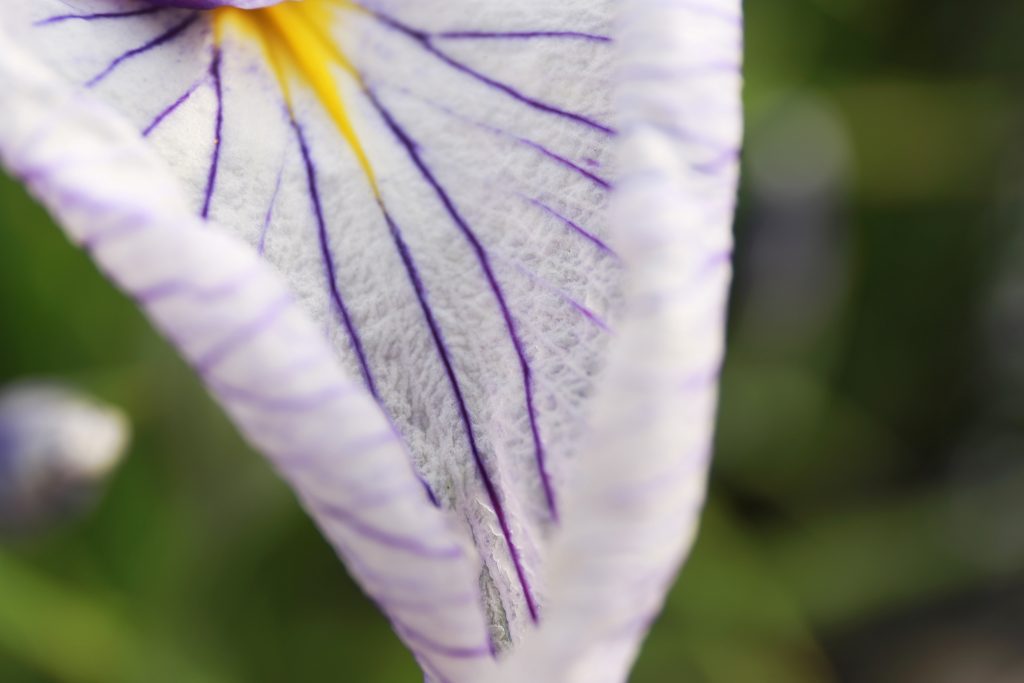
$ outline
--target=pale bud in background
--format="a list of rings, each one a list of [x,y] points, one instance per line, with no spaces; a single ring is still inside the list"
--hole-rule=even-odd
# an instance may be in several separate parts
[[[94,501],[108,476],[123,458],[130,433],[129,422],[121,411],[57,382],[24,382],[0,389],[0,532],[5,534],[30,532],[82,512]]]

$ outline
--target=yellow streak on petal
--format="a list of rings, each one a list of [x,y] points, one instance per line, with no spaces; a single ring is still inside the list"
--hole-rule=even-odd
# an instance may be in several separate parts
[[[359,84],[358,73],[324,29],[330,23],[331,13],[326,3],[309,0],[299,3],[288,3],[250,11],[228,8],[215,9],[215,37],[219,44],[228,25],[258,39],[279,82],[287,104],[292,109],[291,75],[295,74],[312,89],[352,151],[376,195],[380,194],[374,170],[347,111],[332,66],[339,66]]]

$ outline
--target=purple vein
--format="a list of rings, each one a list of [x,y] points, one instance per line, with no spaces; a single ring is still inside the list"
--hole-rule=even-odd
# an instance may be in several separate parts
[[[151,40],[139,46],[124,53],[115,59],[102,71],[87,82],[86,87],[93,88],[107,77],[120,65],[126,61],[166,44],[181,36],[188,28],[198,20],[198,14],[191,14],[185,19]]]
[[[202,78],[189,87],[185,92],[172,103],[158,114],[146,128],[142,132],[142,137],[148,137],[151,133],[180,107],[188,101],[194,93],[206,80],[206,78]]]
[[[133,293],[137,301],[147,305],[170,297],[185,296],[208,303],[237,294],[243,287],[259,275],[258,269],[249,268],[217,284],[208,286],[199,285],[189,280],[182,278],[171,278],[137,290]]]
[[[428,651],[450,658],[459,659],[490,657],[492,653],[489,645],[484,645],[473,647],[451,646],[440,643],[421,633],[404,625],[397,625],[397,630],[409,640]]]
[[[215,345],[195,362],[195,366],[200,375],[205,375],[227,358],[239,348],[249,342],[257,335],[271,326],[292,304],[291,295],[284,295],[273,301],[254,319],[237,327],[224,339]]]
[[[587,116],[563,109],[531,97],[508,85],[486,75],[455,59],[433,45],[431,34],[413,28],[375,10],[366,9],[366,11],[383,24],[407,36],[415,41],[425,50],[452,68],[535,109],[577,122],[609,135],[616,134],[613,129]]]
[[[221,64],[222,54],[220,48],[214,48],[213,57],[210,68],[209,74],[212,79],[217,102],[215,121],[214,142],[211,162],[206,185],[204,202],[201,214],[204,219],[208,217],[215,189],[219,166],[222,141],[223,117],[223,90],[221,76]]]
[[[337,284],[337,276],[332,254],[317,183],[316,170],[301,126],[293,118],[292,125],[298,140],[306,172],[309,192],[317,223],[319,243],[332,302],[350,338],[361,369],[363,377],[372,396],[381,403],[374,379],[369,366],[362,341],[355,327]]]
[[[467,592],[448,596],[441,596],[440,599],[427,595],[416,598],[389,596],[382,600],[391,610],[424,614],[436,613],[446,609],[449,604],[467,604],[476,602],[478,596],[473,592]]]
[[[418,145],[397,122],[373,94],[367,91],[370,100],[407,151],[421,174],[438,196],[447,212],[473,249],[501,311],[505,324],[519,360],[526,394],[526,402],[535,449],[537,463],[549,509],[554,520],[558,515],[553,487],[546,470],[545,455],[537,424],[533,393],[532,373],[514,319],[508,306],[502,289],[493,271],[488,254],[480,241],[456,207],[448,194],[420,156]]]
[[[284,412],[299,413],[318,410],[334,401],[350,394],[352,389],[347,385],[339,384],[331,385],[302,394],[284,396],[266,395],[232,384],[214,377],[207,377],[207,382],[220,394],[229,400],[266,412]],[[393,438],[393,432],[388,434]]]
[[[462,558],[464,553],[459,546],[437,547],[427,545],[415,538],[395,534],[375,527],[353,512],[337,505],[310,500],[312,507],[348,528],[352,532],[373,543],[421,557],[442,560],[450,560]]]
[[[526,397],[526,404],[535,450],[535,456],[541,481],[551,516],[557,521],[558,511],[552,483],[546,469],[545,455],[539,432],[533,396],[533,385],[532,374],[512,316],[490,264],[486,251],[441,185],[420,156],[418,146],[371,91],[366,90],[366,96],[407,152],[420,174],[437,195],[451,218],[473,249],[499,306],[520,364]],[[512,542],[507,520],[502,513],[499,518],[529,609],[534,620],[538,619],[537,609],[517,550]],[[497,502],[497,492],[491,483],[487,493]],[[496,513],[502,508],[496,507]],[[485,477],[485,487],[488,481]]]
[[[528,202],[564,224],[571,230],[575,232],[598,247],[601,251],[617,259],[619,258],[612,248],[605,242],[594,234],[535,198],[524,197]]]
[[[550,512],[553,519],[557,520],[558,512],[552,483],[547,472],[544,449],[539,433],[534,402],[532,372],[513,317],[507,303],[502,289],[493,271],[489,257],[481,242],[458,210],[448,194],[421,157],[418,145],[400,125],[371,91],[366,90],[368,98],[406,150],[422,176],[437,194],[449,215],[474,251],[497,302],[519,361],[526,395],[526,405],[530,423],[538,468]]]
[[[399,228],[381,201],[380,206],[399,254],[424,316],[443,365],[454,396],[470,451],[491,505],[494,510],[524,591],[527,603],[535,622],[537,617],[532,591],[525,578],[525,573],[522,568],[520,551],[514,542],[503,504],[479,449],[466,402],[456,373],[451,360],[451,354],[444,340],[439,325],[427,300],[427,294],[414,260]]]
[[[334,536],[332,541],[344,555],[349,568],[368,588],[368,592],[384,604],[388,604],[386,600],[378,597],[386,592],[393,596],[401,595],[405,599],[412,597],[416,599],[436,599],[440,603],[451,600],[452,596],[440,595],[431,590],[434,581],[421,578],[417,572],[411,571],[409,567],[400,563],[387,563],[386,570],[392,570],[398,574],[379,570],[370,564],[357,553],[348,540]]]
[[[33,26],[46,26],[73,20],[89,21],[100,20],[121,19],[154,14],[160,12],[165,11],[165,8],[155,7],[136,10],[120,12],[111,12],[84,14],[68,14],[55,16],[35,22]]]
[[[282,184],[285,166],[285,162],[283,159],[277,175],[274,189],[271,198],[265,217],[259,238],[257,250],[260,255],[264,255],[267,236],[273,219],[276,204]]]
[[[504,259],[505,264],[531,281],[542,287],[567,304],[586,319],[604,331],[611,332],[610,326],[594,311],[575,299],[568,293],[536,273],[519,264]]]
[[[560,165],[567,168],[589,180],[599,187],[606,190],[611,189],[611,183],[598,175],[550,149],[534,140],[522,137],[497,127],[471,119],[460,114],[442,104],[425,98],[403,88],[396,88],[397,91],[408,97],[413,98],[463,123],[489,132],[497,136],[504,137],[524,146],[528,147]]]
[[[512,136],[514,139],[523,144],[534,149],[544,156],[590,180],[599,187],[606,190],[612,189],[611,183],[592,172],[582,167],[569,159],[554,152],[538,143],[528,139],[516,136]]]
[[[329,447],[333,454],[351,461],[361,458],[383,447],[401,444],[401,438],[390,425],[387,429],[355,437],[339,444],[334,437],[329,437],[329,443],[324,443],[327,439],[318,439],[312,444],[313,452],[294,452],[286,457],[285,463],[290,471],[304,470],[317,471],[322,475],[326,474],[322,457],[324,447]],[[275,432],[280,438],[293,443],[303,437],[294,430],[285,431],[280,429]],[[362,494],[360,498],[367,498],[372,494]],[[330,460],[327,464],[334,464],[336,460]]]

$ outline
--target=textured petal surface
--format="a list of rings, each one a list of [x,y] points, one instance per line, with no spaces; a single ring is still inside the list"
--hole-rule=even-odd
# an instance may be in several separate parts
[[[614,242],[627,264],[625,314],[610,352],[608,373],[595,404],[594,426],[581,456],[585,464],[566,504],[565,528],[549,559],[551,597],[545,622],[537,634],[512,656],[504,681],[534,681],[540,683],[617,683],[626,679],[641,640],[659,610],[693,537],[703,499],[723,342],[725,302],[730,274],[731,231],[741,131],[740,66],[742,39],[739,0],[629,0],[622,3],[619,34],[622,56],[620,93],[622,173],[613,202]]]
[[[0,161],[19,176],[116,283],[139,302],[193,364],[254,445],[265,452],[294,487],[364,588],[377,600],[423,665],[441,680],[484,680],[492,664],[487,628],[479,604],[476,563],[441,511],[431,504],[392,425],[358,380],[348,377],[322,335],[274,271],[247,245],[199,220],[178,190],[178,182],[129,125],[89,94],[68,89],[63,80],[16,47],[0,31],[0,88],[4,94],[0,115]]]
[[[443,506],[455,510],[483,557],[482,582],[499,646],[515,640],[536,620],[543,600],[542,559],[572,467],[619,297],[620,262],[606,243],[608,195],[614,178],[613,143],[611,4],[608,0],[417,3],[387,0],[361,5],[332,0],[287,3],[246,15],[236,11],[194,12],[119,0],[64,1],[36,0],[2,12],[31,50],[72,84],[90,91],[118,109],[166,160],[185,189],[192,209],[249,242],[282,272],[352,375],[361,377],[409,445],[417,468]]]
[[[146,305],[188,354],[246,431],[291,479],[368,590],[385,605],[401,633],[436,680],[489,680],[486,635],[473,596],[482,589],[497,647],[522,640],[551,595],[541,634],[510,661],[510,681],[620,681],[688,544],[702,497],[719,359],[739,130],[739,9],[736,0],[522,0],[454,0],[446,2],[307,0],[244,14],[232,9],[199,12],[131,0],[37,0],[3,6],[0,17],[35,60],[43,61],[81,101],[102,100],[150,143],[173,174],[139,194],[134,169],[109,162],[109,184],[101,186],[74,159],[96,160],[72,142],[31,145],[24,127],[4,126],[0,144],[20,143],[4,157],[79,231],[103,225],[114,234],[147,225],[138,246],[94,247],[102,264]],[[457,535],[416,490],[391,426],[407,445],[418,475],[481,551],[482,567],[454,552]],[[239,236],[274,266],[315,326],[283,299],[285,292],[249,253],[205,225]],[[30,88],[34,71],[11,64],[10,79]],[[57,129],[67,109],[38,105]],[[413,597],[451,597],[429,607]],[[32,164],[63,171],[33,176]],[[365,508],[372,526],[352,516]]]

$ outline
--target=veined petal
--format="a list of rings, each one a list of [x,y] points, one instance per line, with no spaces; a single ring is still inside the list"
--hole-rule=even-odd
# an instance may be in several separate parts
[[[730,273],[731,233],[741,133],[741,12],[739,0],[623,0],[619,20],[622,61],[618,106],[621,113],[621,172],[613,202],[614,242],[627,264],[624,315],[609,353],[607,375],[595,400],[594,425],[581,455],[586,463],[566,502],[566,525],[548,560],[550,601],[544,625],[511,658],[501,680],[546,683],[618,683],[626,679],[642,639],[657,614],[694,535],[704,495],[723,344],[724,314]]]
[[[90,94],[74,90],[31,55],[20,50],[1,26],[0,81],[4,97],[0,113],[0,158],[58,218],[74,241],[87,248],[107,275],[143,306],[155,324],[177,344],[249,439],[269,457],[294,488],[365,590],[379,602],[399,633],[427,669],[443,680],[481,680],[493,665],[484,615],[479,605],[476,560],[440,510],[430,504],[391,423],[361,385],[344,371],[321,333],[273,270],[236,238],[201,221],[189,207],[167,167],[124,120]]]
[[[195,212],[243,237],[281,271],[349,370],[384,409],[411,448],[417,469],[441,504],[456,513],[481,551],[483,584],[499,647],[516,640],[540,617],[544,549],[555,527],[619,298],[620,263],[606,242],[608,198],[615,174],[612,152],[616,123],[611,101],[611,2],[551,3],[546,0],[426,3],[307,0],[250,12],[231,9],[194,12],[112,0],[79,0],[73,17],[58,0],[39,0],[4,12],[27,46],[68,80],[111,103],[145,136],[176,173]]]
[[[679,455],[707,452],[720,341],[737,139],[738,11],[734,0],[589,0],[578,2],[466,0],[433,3],[398,0],[306,0],[249,12],[227,7],[203,13],[126,0],[36,0],[0,10],[28,51],[60,73],[68,84],[109,102],[160,153],[183,187],[192,213],[250,242],[281,273],[351,376],[364,407],[379,405],[401,435],[431,493],[468,530],[481,554],[480,582],[498,648],[520,640],[538,618],[547,593],[558,594],[543,630],[552,643],[530,648],[548,680],[621,680],[637,643],[636,624],[649,617],[682,553],[702,489],[703,465]],[[398,628],[438,680],[481,680],[453,664],[475,659],[479,648],[449,642],[448,635],[472,631],[463,620],[461,630]],[[333,481],[305,479],[297,484],[321,519],[346,520],[352,506],[332,504]],[[195,359],[203,372],[267,322],[252,309],[248,325]],[[293,434],[262,433],[260,419],[245,421],[273,456]],[[264,398],[250,386],[210,383],[223,397]],[[613,105],[613,62],[626,62],[619,108]],[[623,256],[629,265],[628,316],[621,320]],[[407,546],[390,535],[363,528],[362,539]],[[594,640],[609,644],[606,667],[597,672]],[[567,508],[554,566],[544,561]],[[617,339],[606,384],[601,379],[612,329]],[[324,438],[344,432],[326,418],[314,429]],[[675,472],[658,493],[640,495],[657,477]],[[250,406],[254,414],[282,411],[277,400]],[[580,448],[588,413],[599,428]],[[277,378],[306,370],[275,362]],[[691,376],[708,377],[707,384],[689,391]],[[666,525],[655,532],[644,525],[660,515]],[[611,214],[619,229],[613,245],[608,236]],[[623,455],[634,453],[638,466],[623,467]],[[231,381],[241,384],[255,360]],[[617,211],[608,211],[614,185]]]

